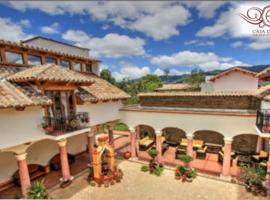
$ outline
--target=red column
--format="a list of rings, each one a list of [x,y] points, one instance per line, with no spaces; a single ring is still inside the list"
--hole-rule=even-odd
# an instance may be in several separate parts
[[[109,140],[109,144],[113,146],[114,148],[114,142],[113,131],[113,127],[110,125],[109,124],[108,130]]]
[[[269,157],[268,155],[267,169],[266,179],[270,185],[270,139],[269,142],[268,140],[269,143],[268,147],[269,145],[269,151],[268,153]]]
[[[89,131],[91,132],[88,134],[88,151],[90,159],[90,162],[92,162],[92,154],[94,147],[95,141],[94,132]]]
[[[162,142],[161,144],[162,140],[162,136],[160,134],[162,133],[158,132],[155,134],[157,134],[156,137],[156,148],[159,153],[157,157],[157,161],[158,163],[162,163]]]
[[[136,157],[136,131],[134,130],[130,130],[130,142],[131,140],[130,147],[131,157],[134,158]]]
[[[192,158],[193,156],[193,136],[189,135],[187,137],[188,144],[187,145],[187,155],[191,156]]]
[[[23,197],[26,197],[28,189],[31,185],[28,169],[26,158],[27,153],[22,153],[24,154],[15,155],[18,161],[19,174],[20,178],[21,188],[21,192]]]
[[[65,181],[72,180],[73,178],[70,174],[70,170],[68,160],[68,156],[66,146],[67,141],[65,140],[61,140],[59,141],[58,142],[60,154],[61,166],[62,172],[62,176],[64,176],[60,179],[63,181]]]
[[[258,135],[257,143],[256,152],[258,153],[262,150],[263,146],[263,138],[259,136]]]
[[[231,163],[231,151],[232,143],[232,139],[225,139],[224,152],[223,164],[222,169],[222,176],[227,177],[231,176],[230,175]]]

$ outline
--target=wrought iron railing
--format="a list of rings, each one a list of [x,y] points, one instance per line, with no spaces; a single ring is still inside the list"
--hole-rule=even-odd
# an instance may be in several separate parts
[[[89,127],[89,116],[87,112],[81,112],[76,114],[69,116],[71,117],[61,117],[63,116],[57,117],[43,117],[43,121],[42,125],[47,134],[56,136],[63,135],[63,134],[75,131]]]
[[[259,130],[263,133],[270,133],[270,109],[261,109],[263,110],[258,110],[257,112],[256,125]]]

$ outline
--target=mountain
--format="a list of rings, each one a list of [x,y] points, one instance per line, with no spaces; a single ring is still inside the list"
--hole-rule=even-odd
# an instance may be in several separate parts
[[[182,75],[170,75],[168,76],[164,75],[160,76],[161,81],[166,84],[175,83],[180,83],[184,81],[184,77],[188,75],[184,74]],[[270,63],[269,65],[256,65],[248,67],[240,67],[242,68],[256,72],[259,72],[269,67],[270,67]],[[211,75],[215,75],[224,71],[226,70],[213,70],[211,71],[204,72],[207,76]]]

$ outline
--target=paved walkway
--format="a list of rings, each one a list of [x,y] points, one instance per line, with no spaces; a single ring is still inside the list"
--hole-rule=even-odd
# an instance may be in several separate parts
[[[157,177],[140,171],[141,164],[128,161],[120,161],[119,167],[124,171],[124,177],[121,183],[108,187],[110,188],[100,187],[102,188],[92,187],[87,184],[85,179],[86,175],[75,180],[71,186],[65,189],[57,189],[51,194],[53,198],[70,198],[75,200],[80,199],[107,200],[151,200],[179,200],[183,199],[188,200],[255,200],[265,200],[268,198],[256,197],[249,193],[247,193],[243,187],[238,185],[206,178],[204,177],[198,177],[191,183],[183,183],[174,179],[174,172],[171,170],[165,170],[161,177]]]

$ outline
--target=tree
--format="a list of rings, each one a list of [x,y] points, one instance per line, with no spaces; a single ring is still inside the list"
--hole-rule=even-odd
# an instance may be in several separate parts
[[[111,84],[116,85],[117,83],[114,77],[113,78],[109,69],[103,69],[100,74],[100,77],[105,80],[106,80],[111,83]]]
[[[149,74],[143,77],[142,78],[139,84],[140,84],[140,92],[149,92],[153,91],[162,85],[160,78],[157,75]]]
[[[191,85],[192,88],[196,90],[199,89],[200,89],[200,84],[205,81],[205,75],[203,71],[201,70],[200,70],[195,69],[191,71],[191,74],[185,76],[184,78],[184,82],[190,85]]]

